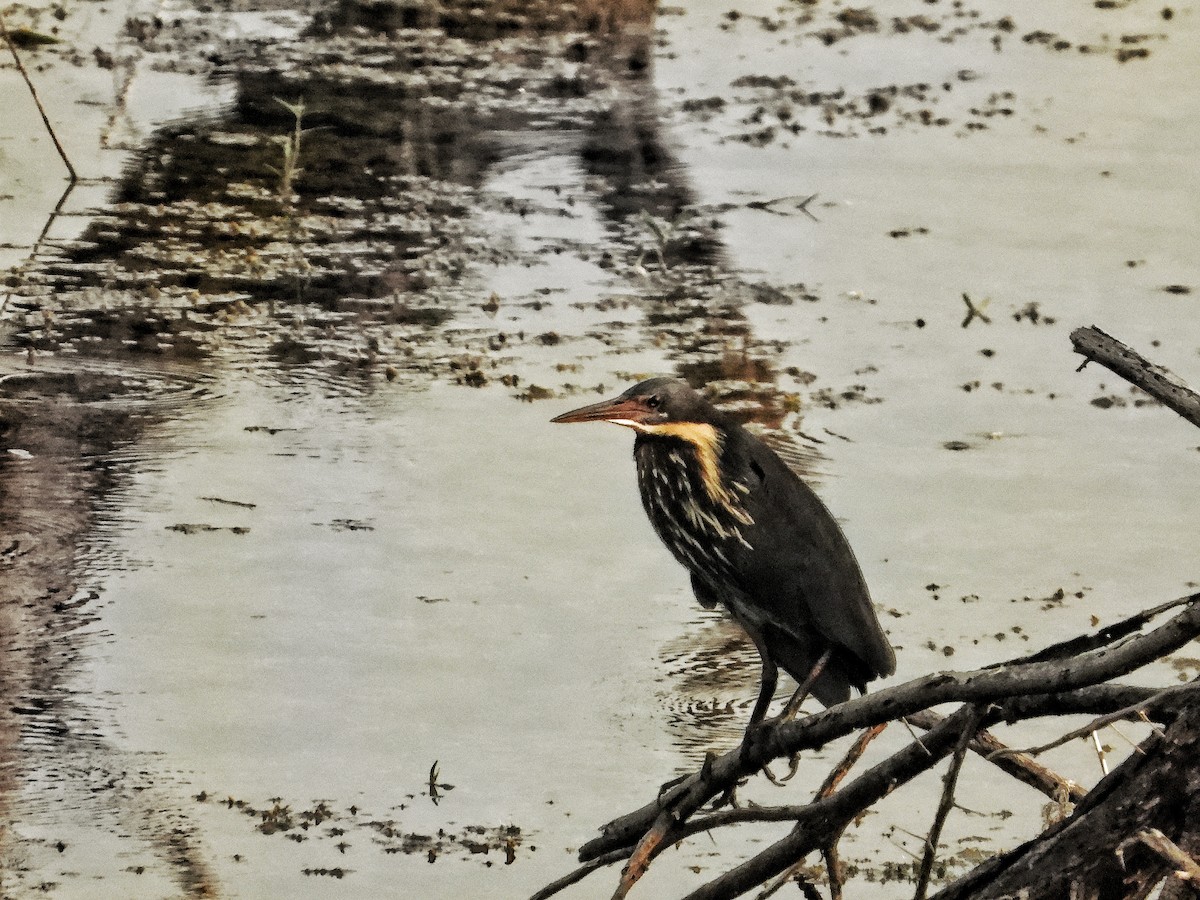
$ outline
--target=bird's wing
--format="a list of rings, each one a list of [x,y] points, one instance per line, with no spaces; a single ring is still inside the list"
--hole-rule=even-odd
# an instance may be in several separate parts
[[[880,626],[857,560],[835,519],[816,494],[765,445],[746,435],[745,449],[750,480],[744,504],[754,523],[743,532],[750,547],[742,553],[738,568],[747,593],[765,605],[778,626],[798,635],[810,627],[858,657],[877,676],[895,672],[895,655]]]
[[[702,580],[697,575],[693,570],[690,574],[691,585],[696,598],[703,608],[708,609],[713,609],[719,604],[719,598],[713,589],[712,589]]]

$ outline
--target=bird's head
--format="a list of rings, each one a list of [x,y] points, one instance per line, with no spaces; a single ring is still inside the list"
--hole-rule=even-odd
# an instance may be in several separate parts
[[[570,411],[550,420],[556,423],[570,423],[604,421],[628,427],[644,434],[677,435],[680,430],[689,427],[712,429],[717,422],[719,414],[703,397],[682,380],[671,378],[662,377],[640,382],[615,398]]]

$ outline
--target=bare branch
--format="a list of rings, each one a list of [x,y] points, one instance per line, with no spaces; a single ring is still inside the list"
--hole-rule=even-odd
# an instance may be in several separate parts
[[[1149,361],[1132,349],[1094,326],[1076,329],[1069,335],[1076,352],[1086,357],[1084,365],[1094,360],[1147,393],[1195,425],[1200,426],[1200,396],[1188,388],[1183,381],[1166,369]]]
[[[954,793],[960,771],[970,744],[978,729],[983,717],[982,710],[978,707],[973,707],[973,717],[964,727],[956,747],[944,780],[944,789],[931,827],[925,842],[925,849],[918,874],[914,900],[925,900],[931,874],[936,856],[937,847],[944,824],[954,802]]]
[[[829,774],[816,793],[815,799],[822,799],[832,794],[856,762],[862,757],[871,741],[885,730],[888,723],[882,723],[866,730],[862,733],[835,768]]]
[[[1146,624],[1164,613],[1193,602],[1194,596],[1184,596],[1149,609],[1141,610],[1125,619],[1104,627],[1090,635],[1085,635],[1057,643],[1044,648],[1030,655],[984,668],[996,668],[997,666],[1075,657],[1084,652],[1107,646],[1122,638],[1141,630]]]
[[[1116,646],[1097,649],[1068,660],[1025,663],[962,673],[947,672],[926,676],[855,699],[797,721],[767,725],[748,754],[736,749],[714,759],[704,778],[693,775],[642,808],[613,821],[602,829],[604,834],[580,847],[580,859],[584,861],[619,847],[637,843],[666,808],[682,822],[712,797],[721,793],[771,760],[824,745],[852,732],[915,713],[942,702],[999,703],[1019,697],[1065,693],[1125,675],[1178,648],[1200,634],[1200,593],[1185,597],[1186,609],[1153,631],[1126,639]]]
[[[658,854],[666,836],[671,829],[674,819],[673,813],[669,809],[663,811],[635,848],[623,873],[617,889],[614,893],[613,900],[623,900],[634,885],[647,870],[652,859]]]
[[[528,900],[546,900],[578,882],[594,871],[628,858],[632,852],[630,848],[620,848],[584,863],[568,874],[546,885],[531,896]]]
[[[1185,852],[1173,841],[1157,828],[1139,830],[1137,835],[1118,848],[1118,854],[1122,856],[1126,845],[1132,841],[1139,841],[1149,847],[1174,868],[1176,877],[1190,882],[1195,886],[1200,886],[1200,864]]]
[[[970,741],[969,749],[1011,776],[1051,798],[1065,794],[1075,803],[1087,793],[1079,784],[1063,777],[1020,751],[1010,748],[988,731],[983,729]],[[925,729],[932,728],[945,718],[930,709],[906,718],[909,723]]]
[[[1181,694],[1187,694],[1197,690],[1196,684],[1192,684],[1174,686],[1157,692],[1143,700],[1106,714],[1066,734],[1055,740],[1039,746],[1018,750],[1009,748],[999,749],[988,755],[989,760],[1015,754],[1034,756],[1080,738],[1087,738],[1101,728],[1114,722],[1129,719],[1136,719],[1151,707]]]

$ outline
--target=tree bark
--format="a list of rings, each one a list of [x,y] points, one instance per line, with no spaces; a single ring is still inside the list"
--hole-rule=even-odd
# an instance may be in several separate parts
[[[1085,364],[1094,360],[1142,390],[1195,425],[1200,426],[1200,396],[1188,388],[1182,380],[1166,369],[1151,362],[1123,343],[1094,326],[1076,328],[1070,336],[1075,351],[1086,357]]]
[[[1145,896],[1166,877],[1178,882],[1166,860],[1136,838],[1143,829],[1158,828],[1185,851],[1193,854],[1200,843],[1200,771],[1195,763],[1200,750],[1200,706],[1185,709],[1161,736],[1153,734],[1140,748],[1091,790],[1071,816],[1015,850],[986,862],[936,895],[933,900],[998,900],[1020,896],[1024,900],[1120,900]],[[1192,887],[1177,896],[1199,895]]]

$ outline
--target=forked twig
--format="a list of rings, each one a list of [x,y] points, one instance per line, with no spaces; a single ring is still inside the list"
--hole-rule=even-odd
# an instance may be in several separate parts
[[[1175,694],[1195,690],[1195,685],[1188,684],[1173,686],[1163,690],[1136,704],[1130,705],[1098,717],[1087,724],[1043,745],[1023,749],[1009,748],[997,749],[985,757],[990,760],[1005,756],[1020,754],[1035,756],[1080,738],[1087,738],[1100,729],[1114,722],[1123,720],[1135,715],[1142,714],[1150,707]]]
[[[914,900],[925,900],[941,833],[949,813],[954,804],[954,793],[960,771],[970,744],[983,719],[983,707],[976,706],[964,726],[953,754],[944,781],[944,787],[937,811],[925,842],[925,848],[918,874]]]

